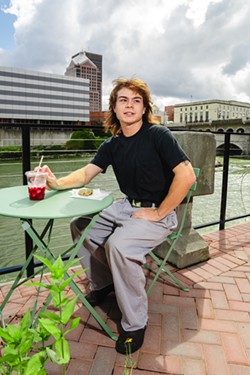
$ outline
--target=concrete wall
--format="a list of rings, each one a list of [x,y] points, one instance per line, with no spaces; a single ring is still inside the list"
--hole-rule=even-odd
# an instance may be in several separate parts
[[[200,132],[195,133],[187,132],[172,132],[175,137],[181,146],[189,157],[191,161],[193,166],[200,168],[200,173],[199,182],[196,190],[194,196],[210,194],[214,193],[214,174],[216,151],[216,143],[215,136],[212,134]]]
[[[38,131],[31,129],[30,141],[32,146],[39,145],[44,145],[48,146],[57,145],[64,145],[70,138],[73,131],[65,130],[48,130],[42,129]],[[6,129],[2,128],[0,131],[0,147],[7,146],[21,146],[22,144],[21,136],[21,132],[20,128]]]
[[[181,132],[173,132],[175,137],[190,159],[194,167],[200,168],[200,175],[197,180],[198,183],[197,188],[193,195],[203,195],[212,194],[214,190],[214,175],[215,167],[216,143],[214,134]],[[172,252],[169,257],[168,262],[172,264],[178,268],[182,268],[205,261],[209,258],[209,251],[207,243],[203,239],[197,231],[192,228],[192,212],[193,200],[192,197],[188,205],[188,209],[184,227],[181,238],[177,242]],[[164,258],[170,247],[171,241],[166,240],[160,245],[156,247],[154,251],[160,258]],[[180,224],[181,220],[185,205],[185,200],[177,207],[176,212]]]

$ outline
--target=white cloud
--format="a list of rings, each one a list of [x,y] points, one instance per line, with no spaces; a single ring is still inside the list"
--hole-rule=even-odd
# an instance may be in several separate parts
[[[111,81],[120,76],[129,76],[136,75],[146,80],[150,87],[155,103],[161,106],[184,101],[189,101],[191,96],[196,99],[233,99],[250,101],[249,85],[250,67],[248,63],[250,59],[250,3],[244,0],[153,0],[22,0],[12,0],[8,12],[16,15],[15,30],[16,49],[9,51],[0,50],[0,64],[41,71],[45,71],[63,74],[73,54],[83,50],[99,53],[103,55],[103,83],[104,105],[111,88]]]
[[[191,0],[190,2],[189,0],[189,5],[188,9],[186,13],[186,17],[191,20],[192,20],[195,27],[198,27],[204,23],[206,16],[207,9],[210,4],[221,2],[223,0]]]
[[[15,27],[16,29],[26,27],[32,20],[36,11],[37,6],[43,1],[41,0],[15,0],[10,2],[10,7],[5,9],[5,13],[9,13],[14,15],[17,17],[17,21],[15,23]]]

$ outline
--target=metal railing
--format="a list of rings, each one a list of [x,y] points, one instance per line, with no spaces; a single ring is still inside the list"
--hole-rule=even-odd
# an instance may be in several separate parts
[[[215,225],[219,225],[219,230],[223,230],[225,227],[225,223],[239,219],[245,218],[250,216],[250,213],[240,215],[233,217],[226,217],[227,203],[228,184],[229,168],[230,146],[231,137],[232,133],[224,133],[224,144],[225,146],[223,158],[223,173],[222,186],[220,198],[220,215],[218,219],[214,221],[194,226],[194,229],[199,229],[204,228]],[[21,130],[22,138],[22,174],[24,177],[24,172],[31,169],[31,155],[30,148],[31,150],[30,132],[31,128],[37,128],[37,125],[27,124],[19,125]],[[26,260],[32,250],[33,246],[32,241],[29,236],[25,232],[25,238]],[[18,265],[0,269],[0,275],[15,272],[20,270],[23,265]],[[34,272],[34,267],[40,266],[42,264],[32,262],[29,267],[27,273],[30,277]],[[65,130],[77,130],[86,129],[91,130],[91,127],[84,127],[79,128],[79,126],[72,126],[68,127],[65,127]],[[50,129],[62,129],[57,126],[54,127],[50,126]],[[27,184],[25,179],[23,176],[23,184]],[[250,134],[240,134],[243,136],[249,136]],[[0,126],[1,129],[1,123]]]
[[[219,220],[217,220],[199,225],[194,226],[194,229],[200,229],[219,224],[219,230],[225,229],[225,223],[239,219],[244,219],[242,218],[250,217],[250,212],[246,214],[236,216],[227,218],[226,215],[227,203],[228,183],[229,169],[230,147],[231,141],[231,137],[233,133],[227,132],[224,135],[224,146],[225,144],[223,159],[223,173],[222,186],[220,204],[220,215]],[[249,136],[250,133],[245,133],[240,136]],[[216,134],[219,132],[210,132]],[[219,135],[224,134],[220,132]]]

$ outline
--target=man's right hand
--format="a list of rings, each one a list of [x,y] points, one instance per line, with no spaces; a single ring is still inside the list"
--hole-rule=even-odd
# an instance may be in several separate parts
[[[56,177],[47,165],[43,165],[45,166],[38,168],[40,167],[35,167],[34,171],[35,170],[36,171],[44,172],[48,174],[46,182],[46,188],[49,190],[59,190],[59,185]]]
[[[40,168],[36,166],[35,171],[40,171],[48,173],[46,184],[47,190],[62,190],[67,189],[78,188],[83,186],[87,184],[98,174],[102,172],[102,168],[90,163],[82,168],[76,170],[69,174],[58,179],[56,177],[47,165]]]

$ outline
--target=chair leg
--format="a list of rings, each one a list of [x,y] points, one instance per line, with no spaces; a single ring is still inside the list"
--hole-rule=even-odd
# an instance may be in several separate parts
[[[161,260],[152,252],[148,254],[154,259],[158,266],[158,270],[157,271],[153,270],[150,266],[146,265],[144,266],[152,272],[156,274],[155,275],[147,291],[147,293],[148,297],[151,292],[154,285],[159,277],[160,277],[167,281],[181,288],[183,291],[188,292],[189,290],[190,289],[185,286],[174,276],[172,272],[167,269],[164,265],[165,264],[168,257],[168,253],[166,256],[164,260]],[[166,275],[162,274],[164,273],[168,275]]]
[[[169,249],[163,260],[161,260],[151,251],[149,254],[153,259],[156,263],[159,269],[156,271],[152,269],[146,264],[145,267],[155,273],[155,275],[147,291],[148,296],[149,295],[158,277],[161,277],[171,283],[179,287],[184,291],[189,291],[189,289],[182,284],[165,266],[166,263],[178,239],[182,236],[182,232],[184,228],[186,218],[188,211],[188,206],[192,197],[192,193],[196,190],[197,184],[196,180],[189,190],[188,194],[186,195],[185,202],[180,223],[177,231],[173,231],[166,239],[172,241]],[[194,172],[196,177],[198,177],[200,172],[200,168],[194,168]],[[162,275],[162,273],[165,274],[166,275]]]

